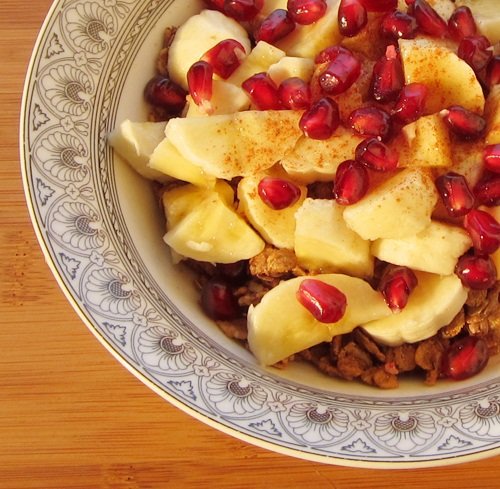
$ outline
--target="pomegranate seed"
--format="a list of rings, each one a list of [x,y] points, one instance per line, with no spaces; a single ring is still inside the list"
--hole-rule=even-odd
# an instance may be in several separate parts
[[[160,75],[153,77],[147,84],[144,91],[144,95],[147,102],[154,106],[160,107],[168,111],[170,114],[175,115],[180,114],[185,106],[187,94],[184,89],[168,78]]]
[[[261,110],[277,110],[282,109],[278,93],[278,88],[274,82],[267,73],[264,72],[253,75],[242,83],[242,87],[249,95],[254,105]]]
[[[341,0],[338,11],[338,20],[339,30],[342,35],[346,37],[354,37],[366,26],[368,18],[367,16],[367,12],[360,0]]]
[[[218,10],[222,12],[224,9],[224,0],[204,0],[205,5],[210,9]]]
[[[212,66],[205,61],[197,61],[189,69],[187,73],[187,80],[190,94],[194,102],[203,109],[205,113],[210,114],[213,110],[213,108],[210,101],[212,97],[213,79],[213,71]]]
[[[467,140],[476,139],[482,136],[486,127],[486,122],[484,118],[477,114],[468,110],[461,106],[452,106],[440,112],[441,114],[453,132],[460,137]]]
[[[411,293],[418,283],[418,279],[414,273],[410,268],[404,266],[388,265],[383,272],[378,288],[381,292],[387,305],[394,311],[400,311],[407,305],[409,297]]]
[[[397,8],[398,4],[398,0],[360,0],[363,5],[368,12],[385,12],[393,10]]]
[[[356,161],[352,160],[346,160],[339,165],[337,169],[334,184],[334,196],[337,203],[341,205],[350,205],[355,203],[362,199],[368,190],[369,182],[369,177],[367,169],[363,165]]]
[[[425,85],[418,83],[411,83],[403,87],[400,93],[392,112],[393,117],[399,122],[403,124],[408,124],[418,119],[424,112],[428,90]]]
[[[490,213],[477,209],[473,209],[464,217],[464,227],[470,235],[475,250],[482,254],[492,254],[500,247],[500,224]]]
[[[306,111],[304,113],[299,121],[299,127],[306,136],[312,139],[321,140],[328,139],[334,132],[340,124],[340,118],[338,105],[334,100],[329,97],[323,97],[316,102]]]
[[[312,24],[324,16],[327,9],[327,4],[325,0],[288,0],[287,5],[287,9],[293,19],[297,24],[306,25]]]
[[[338,322],[344,316],[347,305],[347,298],[341,291],[332,285],[326,283],[316,279],[304,279],[300,284],[296,295],[297,299],[314,317],[318,321],[324,323],[331,323]]]
[[[396,41],[399,39],[411,39],[415,37],[417,28],[416,18],[406,13],[396,10],[385,15],[382,21],[380,29],[382,35],[391,40]]]
[[[405,83],[404,78],[404,74],[402,64],[396,49],[393,45],[389,45],[386,50],[386,54],[376,63],[373,69],[372,82],[372,93],[375,100],[384,103],[392,101],[397,98]]]
[[[295,23],[287,10],[281,9],[276,9],[269,14],[262,22],[254,34],[255,42],[264,41],[270,44],[273,44],[286,36],[295,29]]]
[[[492,57],[487,66],[486,75],[486,80],[487,86],[491,88],[495,85],[500,83],[500,56],[499,55]]]
[[[333,49],[329,52],[333,58],[319,76],[319,83],[323,91],[330,95],[337,95],[343,93],[352,86],[359,76],[361,72],[361,64],[357,58],[348,50],[344,48],[338,50],[336,57],[333,53]]]
[[[271,177],[265,177],[258,183],[258,193],[263,202],[269,207],[275,210],[281,210],[291,206],[298,201],[301,194],[300,189],[293,182],[281,178]]]
[[[477,73],[486,68],[493,55],[492,50],[490,49],[490,42],[485,36],[470,36],[462,39],[459,44],[457,52],[458,56],[471,66],[472,69]]]
[[[434,10],[426,0],[413,0],[411,10],[416,19],[418,25],[423,32],[435,37],[445,37],[448,30],[447,22]]]
[[[207,281],[203,286],[201,290],[201,306],[205,313],[211,318],[217,320],[229,320],[234,319],[240,316],[241,312],[231,287],[225,280],[218,278],[214,278]]]
[[[483,160],[485,164],[485,168],[495,173],[500,173],[500,144],[492,144],[494,145],[489,145],[485,147],[483,154]]]
[[[469,212],[474,206],[474,196],[470,189],[464,176],[454,172],[449,172],[442,175],[436,179],[435,184],[444,205],[449,214],[453,217],[458,217],[463,216]]]
[[[355,152],[355,160],[373,170],[380,171],[390,171],[397,168],[399,158],[397,153],[382,142],[377,138],[368,138],[357,145]]]
[[[463,380],[471,377],[481,372],[487,364],[489,359],[489,350],[486,341],[480,337],[476,336],[467,336],[454,340],[443,355],[441,369],[443,375],[454,380]]]
[[[477,32],[477,27],[470,8],[466,6],[463,6],[458,8],[453,12],[448,21],[448,30],[452,38],[457,42],[466,37],[475,36]]]
[[[317,64],[322,64],[328,62],[333,61],[342,53],[352,55],[352,52],[348,49],[340,45],[332,45],[324,49],[317,54],[314,61]]]
[[[239,21],[250,21],[259,13],[263,6],[264,0],[225,0],[223,10],[226,15],[235,19]]]
[[[225,39],[218,43],[204,54],[201,58],[212,66],[214,73],[226,80],[240,65],[246,54],[245,50],[242,44],[236,40],[232,39]]]
[[[391,129],[391,119],[389,114],[384,110],[380,108],[371,106],[357,108],[351,113],[348,120],[351,128],[358,134],[365,136],[369,136],[380,137],[381,139],[385,139],[389,136]]]
[[[500,175],[494,174],[486,173],[476,185],[473,190],[474,194],[479,205],[485,205],[491,207],[500,205]]]
[[[284,108],[295,110],[300,110],[309,108],[311,103],[311,90],[309,84],[299,77],[292,77],[282,81],[278,88],[278,92],[279,98]]]
[[[455,272],[465,286],[475,290],[483,290],[491,288],[495,284],[497,277],[497,271],[494,263],[490,256],[486,255],[486,256],[467,254],[459,258],[455,270]]]

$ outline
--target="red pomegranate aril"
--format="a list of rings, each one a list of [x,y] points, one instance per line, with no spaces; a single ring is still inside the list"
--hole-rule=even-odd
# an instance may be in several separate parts
[[[371,81],[373,98],[378,101],[384,103],[396,100],[405,83],[404,76],[403,67],[397,51],[393,45],[389,45],[386,50],[386,54],[382,58],[378,60],[373,69],[372,82]]]
[[[322,140],[330,138],[340,124],[340,118],[338,105],[334,100],[329,97],[323,97],[314,103],[309,109],[304,112],[299,121],[299,127],[306,136],[312,139]]]
[[[483,135],[486,127],[486,122],[483,117],[461,106],[456,105],[442,111],[441,114],[454,134],[465,140],[477,139]]]
[[[485,290],[491,288],[495,283],[497,279],[497,271],[494,263],[489,255],[481,255],[468,254],[460,256],[455,269],[455,272],[465,286],[474,290]]]
[[[281,210],[291,206],[300,198],[301,192],[299,188],[292,182],[283,178],[271,177],[265,177],[258,183],[258,194],[264,203],[273,210]]]
[[[359,135],[379,137],[383,140],[387,138],[391,131],[391,118],[388,112],[380,108],[372,106],[366,106],[354,110],[350,115],[348,121],[351,128]]]
[[[398,5],[398,0],[360,0],[360,1],[368,12],[387,12],[396,9]]]
[[[287,10],[281,9],[276,9],[269,14],[262,22],[253,35],[256,42],[263,41],[272,45],[289,34],[295,29],[295,22],[290,15]]]
[[[177,115],[181,113],[186,103],[186,99],[187,93],[184,89],[168,78],[160,75],[157,75],[150,80],[146,85],[144,92],[144,95],[147,102],[154,106],[163,108],[173,115]]]
[[[352,55],[352,52],[348,49],[340,45],[332,45],[324,49],[317,54],[314,61],[317,64],[322,64],[328,62],[334,61],[340,54]]]
[[[414,15],[418,25],[423,32],[434,37],[446,37],[448,30],[448,26],[446,22],[426,0],[416,0],[412,2],[411,9],[412,15]]]
[[[339,95],[349,89],[358,78],[361,72],[361,64],[357,58],[352,53],[346,49],[341,49],[333,60],[329,62],[319,77],[319,84],[324,92],[329,95]]]
[[[222,279],[218,278],[209,279],[202,287],[201,292],[201,306],[205,313],[211,318],[215,320],[230,320],[239,317],[241,313],[237,300],[229,283]]]
[[[403,124],[408,124],[417,120],[424,112],[428,89],[424,84],[416,83],[411,83],[402,88],[392,112],[392,115],[395,120]]]
[[[362,199],[366,194],[369,186],[369,177],[367,169],[363,165],[356,161],[352,160],[346,160],[339,165],[336,171],[334,183],[334,197],[337,203],[341,205],[350,205],[355,203]]]
[[[477,73],[486,68],[493,55],[493,53],[489,46],[491,46],[489,40],[483,36],[470,36],[462,39],[459,44],[457,52],[458,56],[471,66],[473,70]]]
[[[476,336],[466,336],[452,340],[452,342],[444,353],[442,358],[441,371],[442,375],[453,380],[463,380],[471,377],[481,372],[486,366],[489,360],[489,350],[486,341],[480,337]]]
[[[495,173],[500,173],[500,144],[493,144],[485,147],[483,154],[483,159],[486,169]]]
[[[213,78],[213,69],[211,65],[205,61],[197,61],[189,69],[187,73],[187,80],[190,94],[195,104],[201,107],[205,113],[210,114],[213,110],[210,100],[212,99]]]
[[[239,21],[249,21],[253,19],[259,13],[263,6],[265,0],[225,0],[223,10],[226,15],[235,19]]]
[[[477,32],[477,27],[472,13],[469,7],[465,6],[462,6],[455,9],[448,21],[448,30],[452,38],[457,42],[466,37],[475,36]]]
[[[218,10],[222,12],[224,8],[224,6],[225,0],[204,0],[204,2],[207,7],[207,8],[212,9]]]
[[[344,293],[334,286],[316,279],[304,279],[300,284],[296,294],[297,299],[301,305],[307,309],[317,321],[324,323],[333,323],[337,322],[344,316],[347,305],[347,299]]]
[[[409,268],[404,266],[388,265],[383,272],[378,288],[381,292],[387,305],[394,311],[399,311],[406,307],[411,293],[418,284],[418,280],[414,272]]]
[[[397,10],[395,10],[385,15],[382,21],[380,29],[383,36],[394,41],[401,39],[411,39],[415,37],[418,26],[414,17],[404,12]]]
[[[288,0],[287,5],[287,9],[293,19],[297,24],[308,25],[317,21],[324,16],[328,6],[325,0]]]
[[[491,88],[495,85],[500,84],[500,56],[499,55],[492,57],[488,64],[486,71],[486,82],[488,87]]]
[[[208,62],[212,66],[214,73],[226,80],[240,65],[246,54],[245,50],[242,44],[236,40],[232,39],[226,39],[219,42],[202,56],[201,60]]]
[[[274,82],[267,73],[263,72],[253,75],[242,83],[242,87],[249,95],[251,100],[256,107],[261,110],[277,110],[282,109],[278,93],[278,88]]]
[[[368,168],[377,171],[389,171],[397,169],[399,157],[395,150],[391,149],[377,138],[368,138],[357,145],[355,152],[355,159]]]
[[[465,216],[463,225],[470,236],[475,250],[482,254],[493,254],[500,246],[500,224],[492,215],[485,211],[478,209],[473,209]]]
[[[342,35],[346,37],[355,37],[366,25],[368,20],[367,11],[360,0],[341,0],[338,11],[338,20],[339,30]]]
[[[435,180],[435,184],[444,205],[450,216],[455,217],[465,216],[474,206],[475,199],[473,194],[468,185],[464,176],[454,172],[449,172],[440,176]]]
[[[500,175],[495,173],[485,173],[478,183],[474,186],[473,190],[476,200],[479,205],[484,205],[489,207],[498,206],[500,205]]]
[[[310,85],[302,79],[298,77],[293,77],[285,79],[281,82],[278,88],[278,94],[281,103],[285,109],[297,110],[301,110],[309,108],[311,104],[311,92]]]

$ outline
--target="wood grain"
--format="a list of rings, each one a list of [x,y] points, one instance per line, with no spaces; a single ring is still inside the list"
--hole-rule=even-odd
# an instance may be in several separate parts
[[[83,325],[58,288],[44,260],[35,238],[26,208],[19,171],[17,126],[23,81],[31,50],[44,17],[50,6],[50,0],[25,1],[1,0],[0,5],[0,199],[0,489],[66,489],[209,488],[311,487],[343,489],[356,487],[369,489],[402,485],[413,488],[443,488],[452,481],[455,488],[499,488],[500,457],[440,468],[397,471],[357,469],[324,465],[290,458],[248,445],[206,426],[168,404],[142,384],[112,358]]]

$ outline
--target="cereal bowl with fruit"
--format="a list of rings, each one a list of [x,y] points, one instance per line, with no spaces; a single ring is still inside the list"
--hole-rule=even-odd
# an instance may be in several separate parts
[[[36,44],[26,82],[21,123],[22,168],[27,198],[40,243],[61,287],[91,331],[118,360],[160,395],[200,420],[248,442],[293,456],[328,463],[388,468],[455,463],[500,453],[500,422],[500,17],[493,0],[214,0],[157,2],[126,0],[101,3],[55,1]]]

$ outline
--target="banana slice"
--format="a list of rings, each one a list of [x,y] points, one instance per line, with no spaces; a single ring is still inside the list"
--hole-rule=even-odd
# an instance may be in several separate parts
[[[455,6],[467,6],[471,9],[477,24],[479,31],[489,39],[492,44],[496,43],[500,41],[500,6],[497,0],[458,0]]]
[[[392,314],[390,310],[385,303],[380,293],[373,290],[368,283],[361,279],[339,274],[320,274],[313,277],[336,287],[347,296],[347,305],[345,313],[341,320],[335,323],[320,323],[297,301],[296,294],[301,282],[308,277],[299,277],[282,282],[266,294],[258,305],[249,309],[248,318],[248,341],[251,350],[259,362],[264,365],[272,365],[300,351],[325,341],[330,341],[333,336],[350,332],[357,326],[375,319],[383,318]]]
[[[426,339],[436,334],[440,328],[450,323],[463,306],[467,298],[468,292],[456,275],[442,276],[421,272],[415,272],[418,280],[418,285],[413,291],[405,308],[400,312],[368,323],[364,323],[362,327],[378,342],[391,346],[396,346],[405,343],[412,343]]]

